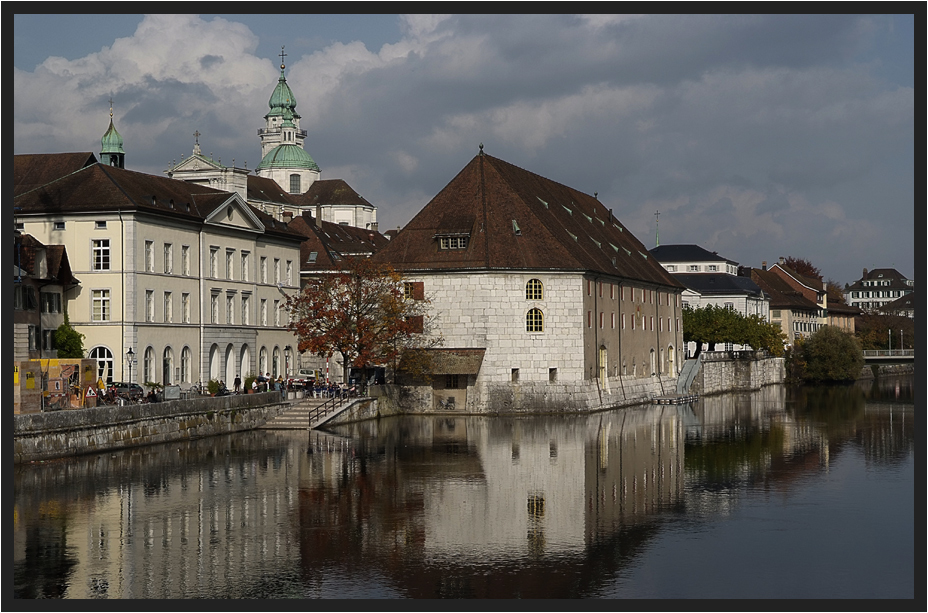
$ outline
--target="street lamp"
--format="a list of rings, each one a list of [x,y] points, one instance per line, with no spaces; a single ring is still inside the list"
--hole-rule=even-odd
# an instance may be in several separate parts
[[[127,383],[131,383],[131,370],[133,359],[135,355],[130,345],[126,353],[128,369],[128,376]]]
[[[900,349],[904,349],[903,335],[903,331],[901,328],[900,330]]]

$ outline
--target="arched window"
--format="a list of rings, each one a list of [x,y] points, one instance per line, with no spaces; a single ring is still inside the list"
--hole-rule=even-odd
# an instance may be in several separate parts
[[[210,348],[209,361],[209,378],[212,380],[218,380],[220,376],[220,358],[219,349],[217,344],[213,344]]]
[[[543,332],[544,327],[543,324],[543,314],[541,310],[536,308],[533,308],[528,311],[526,315],[526,332]]]
[[[530,279],[526,285],[526,300],[543,300],[543,283],[538,279]]]
[[[279,348],[275,347],[273,351],[272,368],[271,372],[273,377],[277,378],[280,373],[281,375],[280,365],[280,361],[281,357]]]
[[[258,374],[264,374],[269,372],[268,365],[268,353],[266,347],[261,347],[259,354]]]
[[[153,348],[150,346],[146,348],[144,353],[143,366],[143,382],[155,382],[155,354]]]
[[[181,382],[188,383],[192,382],[192,352],[189,347],[184,346],[181,355]]]
[[[163,354],[162,367],[162,381],[164,385],[170,385],[174,383],[173,371],[174,367],[174,358],[173,351],[170,347],[166,347]]]
[[[94,347],[89,353],[89,358],[97,360],[98,364],[98,379],[101,378],[108,384],[113,382],[113,370],[114,362],[112,353],[107,347]]]
[[[291,174],[289,178],[290,180],[290,190],[289,190],[291,194],[297,194],[301,193],[301,189],[300,180],[301,178],[299,174]]]

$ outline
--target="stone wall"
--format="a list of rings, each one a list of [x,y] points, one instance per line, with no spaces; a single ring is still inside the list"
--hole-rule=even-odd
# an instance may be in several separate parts
[[[160,403],[90,408],[76,410],[14,415],[14,462],[25,462],[101,452],[130,447],[197,438],[257,428],[288,408],[289,404],[282,400],[279,392],[169,401]]]
[[[759,357],[753,352],[726,352],[738,355],[714,356],[704,356],[699,370],[688,392],[704,396],[739,391],[758,390],[765,386],[785,382],[785,358]]]

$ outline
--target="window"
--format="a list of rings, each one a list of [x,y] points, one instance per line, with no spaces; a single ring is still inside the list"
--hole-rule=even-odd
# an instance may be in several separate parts
[[[106,229],[107,227],[107,222],[98,220],[96,221],[95,222],[95,229]]]
[[[167,290],[164,294],[164,323],[173,323],[173,309],[172,292],[167,292]]]
[[[226,255],[226,275],[228,280],[233,280],[234,278],[233,270],[234,262],[234,250],[227,250]]]
[[[274,258],[274,284],[280,284],[281,277],[280,262],[279,258]]]
[[[234,324],[234,294],[227,294],[226,300],[227,304],[227,319],[226,317],[227,324],[231,325]]]
[[[718,270],[718,266],[716,265],[708,265],[708,271],[713,272],[719,271]]]
[[[219,298],[218,294],[211,294],[211,323],[215,324],[219,324]]]
[[[182,293],[182,319],[183,323],[190,323],[190,293]]]
[[[588,296],[592,296],[592,281],[590,280],[588,280],[587,285],[587,292]]]
[[[92,241],[92,269],[96,271],[110,270],[110,243],[109,239],[97,239]]]
[[[290,190],[289,190],[291,194],[297,194],[301,193],[300,178],[301,180],[300,174],[291,174],[289,178],[290,180]]]
[[[163,247],[164,251],[164,274],[173,274],[173,245],[170,243],[165,243]]]
[[[525,291],[527,300],[543,300],[543,283],[538,279],[532,279],[527,282]]]
[[[461,237],[440,237],[440,249],[445,250],[466,249],[467,247],[468,237],[465,236]]]
[[[598,284],[598,293],[599,297],[602,297],[603,295],[603,285],[602,281],[599,281]]]
[[[154,322],[154,312],[155,312],[153,296],[153,290],[146,290],[146,321],[150,322]]]
[[[526,332],[543,332],[543,314],[541,310],[536,308],[533,308],[528,311],[526,315]]]
[[[182,275],[189,276],[190,274],[189,245],[182,245]]]
[[[110,306],[110,290],[92,290],[91,294],[92,298],[92,321],[110,321],[111,317]]]
[[[588,310],[587,315],[587,324],[588,328],[592,328],[592,312]]]
[[[248,281],[249,277],[248,273],[249,261],[249,252],[245,251],[241,251],[241,281]]]
[[[445,388],[450,389],[454,389],[459,388],[459,376],[456,374],[447,374],[446,377]]]
[[[210,278],[218,278],[218,247],[210,247]]]
[[[154,272],[154,262],[153,241],[145,241],[144,245],[145,251],[145,264],[147,272]]]
[[[267,320],[268,322],[267,313],[267,299],[261,299],[260,306],[260,315],[261,319],[260,324],[263,326],[267,326]]]
[[[280,311],[279,300],[274,300],[273,306],[274,310],[274,325],[280,327]]]
[[[424,282],[404,282],[403,289],[404,287],[404,298],[408,300],[424,300]]]
[[[153,348],[149,346],[146,349],[144,353],[143,364],[143,378],[145,382],[155,382],[155,377],[154,371],[155,367],[155,357]]]
[[[292,285],[292,261],[288,260],[286,263],[286,283],[288,286]]]
[[[268,278],[267,261],[267,257],[263,256],[260,259],[260,265],[261,283],[267,283]]]
[[[88,354],[90,359],[95,359],[98,363],[98,379],[102,379],[107,383],[113,383],[113,357],[111,352],[105,347],[94,347]]]
[[[623,331],[626,327],[626,315],[627,314],[623,313],[621,315],[621,329],[623,329]]]
[[[249,296],[244,296],[243,294],[241,301],[241,306],[242,310],[241,317],[241,325],[248,325],[250,313]]]
[[[667,267],[666,267],[669,272],[675,272],[676,270],[676,266],[674,265],[667,265]]]
[[[615,314],[613,311],[611,314],[611,328],[614,329],[615,329]]]
[[[41,292],[40,296],[41,298],[41,312],[46,313],[61,313],[61,294],[56,292]]]
[[[192,353],[189,347],[184,347],[181,353],[181,382],[186,383],[190,383],[192,380]]]
[[[53,229],[56,230],[65,230],[66,225],[64,221],[55,221],[54,224]]]
[[[699,271],[699,266],[697,265],[690,265],[689,268],[690,271],[697,272]]]
[[[726,309],[730,310],[734,310],[734,303],[730,302],[726,302],[724,305]]]
[[[615,299],[615,288],[614,284],[610,283],[610,299]]]
[[[781,311],[779,310],[771,310],[769,315],[773,318],[780,318],[781,316]]]
[[[517,368],[512,368],[511,371],[511,381],[514,383],[519,381],[519,369]]]
[[[604,312],[601,311],[599,315],[599,323],[600,329],[604,329]]]
[[[55,330],[42,330],[42,351],[52,351],[57,349],[54,342],[54,338]]]
[[[557,368],[549,368],[549,382],[553,382],[551,383],[557,382]]]
[[[28,325],[28,350],[38,350],[38,327],[34,325]]]

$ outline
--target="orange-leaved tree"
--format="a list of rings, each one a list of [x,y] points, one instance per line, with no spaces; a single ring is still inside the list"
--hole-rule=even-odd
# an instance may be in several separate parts
[[[337,353],[341,355],[344,381],[348,381],[350,367],[363,368],[396,362],[400,352],[411,345],[423,331],[426,301],[406,300],[402,276],[389,266],[375,263],[365,258],[347,258],[341,270],[322,274],[309,280],[298,295],[288,299],[287,306],[291,315],[290,328],[297,334],[299,350],[327,357]]]

